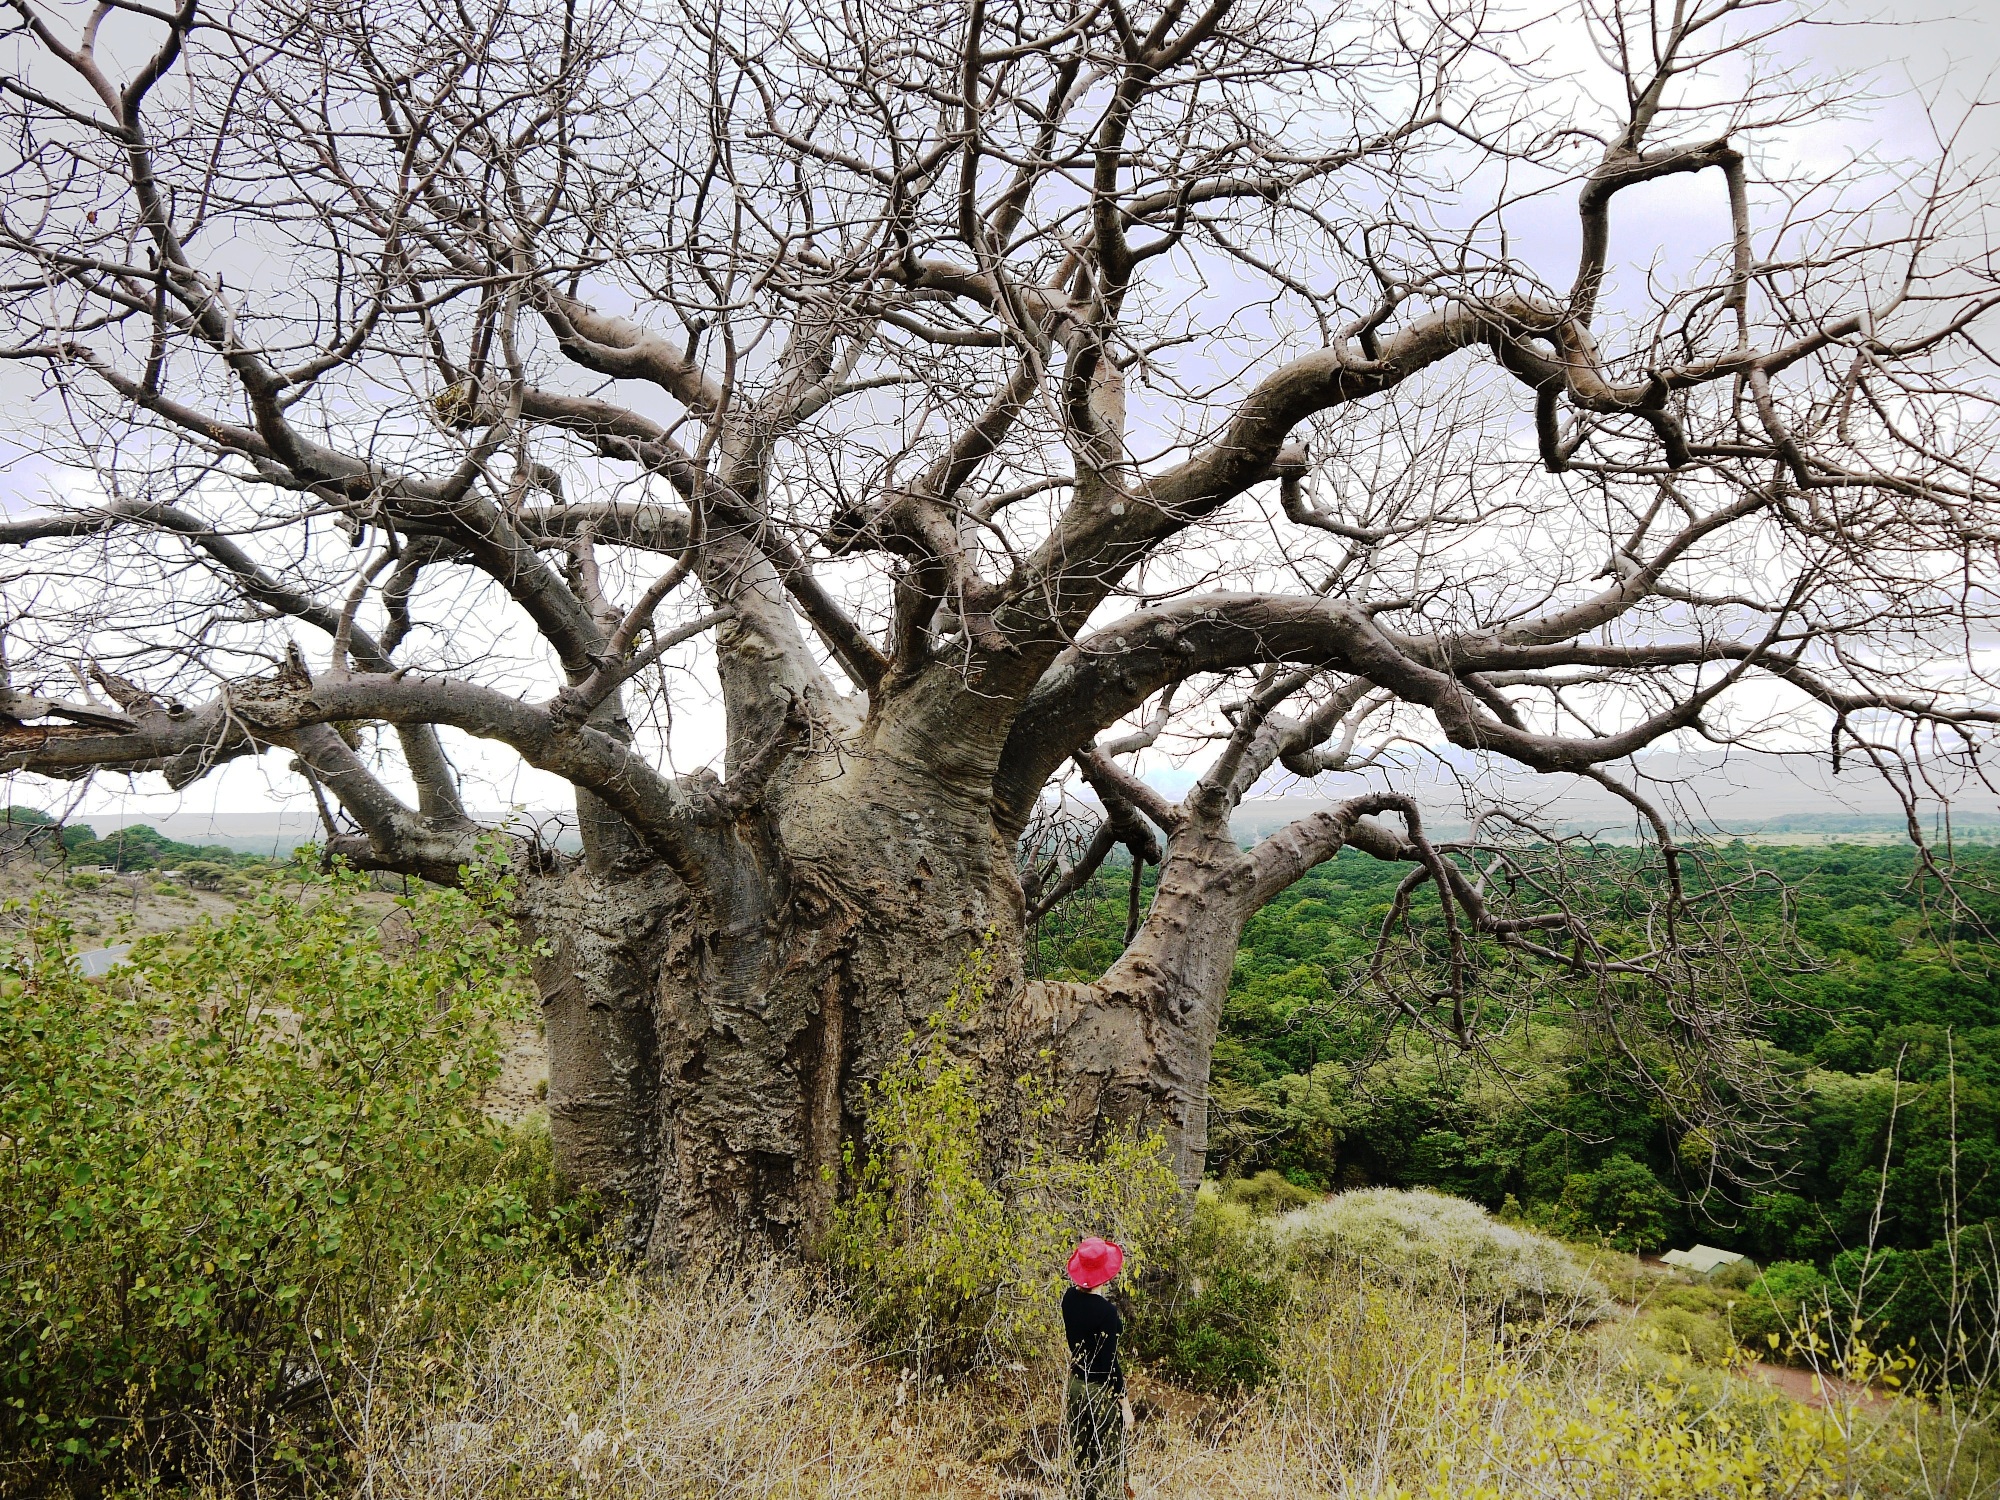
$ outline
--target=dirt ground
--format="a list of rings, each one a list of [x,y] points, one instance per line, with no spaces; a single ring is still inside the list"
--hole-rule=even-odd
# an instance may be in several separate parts
[[[1753,1359],[1748,1365],[1731,1368],[1735,1378],[1765,1385],[1815,1410],[1830,1406],[1880,1406],[1895,1399],[1892,1392],[1807,1369]],[[1619,1317],[1603,1326],[1605,1334],[1637,1317],[1656,1288],[1686,1278],[1654,1254],[1640,1256],[1605,1254],[1591,1267],[1611,1289]]]
[[[1879,1406],[1887,1404],[1895,1398],[1883,1390],[1800,1368],[1783,1366],[1757,1361],[1745,1373],[1745,1377],[1769,1385],[1795,1400],[1814,1409],[1823,1409],[1830,1404],[1840,1407],[1854,1405]]]
[[[485,1093],[483,1101],[486,1112],[492,1118],[511,1124],[518,1123],[543,1106],[546,1098],[548,1071],[546,1046],[539,1026],[532,1022],[508,1027],[501,1073]]]
[[[0,929],[26,926],[30,905],[38,896],[45,909],[60,913],[74,925],[79,949],[118,944],[139,937],[181,928],[205,915],[222,918],[234,911],[236,900],[219,892],[191,890],[176,884],[141,876],[105,878],[96,890],[78,890],[63,878],[28,860],[11,860],[0,864],[0,905],[13,900],[22,903],[21,909],[0,912]]]

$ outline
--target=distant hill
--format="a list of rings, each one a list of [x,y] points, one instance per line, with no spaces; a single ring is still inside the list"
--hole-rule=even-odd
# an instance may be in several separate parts
[[[74,825],[88,825],[99,836],[142,826],[178,842],[269,858],[287,858],[299,845],[317,842],[322,837],[317,815],[308,809],[274,808],[255,812],[219,813],[93,812],[76,814],[70,821]],[[574,814],[530,813],[520,815],[536,825],[559,848],[572,851],[581,846],[574,829]],[[472,817],[483,823],[499,823],[510,816],[498,810],[474,811]],[[47,815],[30,809],[18,810],[46,820]]]
[[[1906,837],[1905,811],[1894,793],[1873,770],[1849,766],[1835,779],[1825,755],[1711,754],[1660,753],[1609,770],[1662,808],[1682,839],[1746,837],[1810,843],[1838,838],[1874,841]],[[1368,788],[1393,785],[1414,795],[1431,831],[1445,838],[1467,835],[1472,813],[1504,803],[1557,833],[1589,834],[1611,843],[1636,839],[1639,816],[1629,804],[1598,784],[1572,776],[1536,776],[1517,768],[1455,753],[1440,764],[1421,765],[1393,779],[1380,775],[1326,778],[1307,796],[1274,785],[1273,794],[1246,800],[1233,824],[1240,839],[1252,840],[1317,807]],[[1951,797],[1948,823],[1944,804],[1930,800],[1919,809],[1926,837],[2000,842],[2000,797],[1978,784],[1946,784],[1938,788]]]
[[[48,813],[31,807],[9,806],[0,810],[0,853],[27,848],[43,858],[59,858],[70,867],[101,866],[121,872],[169,869],[183,866],[214,865],[231,866],[253,861],[260,856],[217,843],[197,844],[176,840],[145,824],[134,823],[107,830],[101,837],[93,825],[74,820],[59,825]]]
[[[1850,765],[1835,779],[1824,754],[1658,753],[1612,770],[1664,806],[1682,838],[1745,838],[1807,843],[1841,839],[1879,843],[1905,837],[1904,810],[1876,773]],[[1390,774],[1327,777],[1307,791],[1293,777],[1274,778],[1244,803],[1233,823],[1240,839],[1251,841],[1338,798],[1389,785],[1413,793],[1433,834],[1462,838],[1469,830],[1469,809],[1505,801],[1553,830],[1627,843],[1636,837],[1635,810],[1598,784],[1573,776],[1542,777],[1457,751],[1447,751]],[[142,824],[182,843],[279,858],[320,836],[317,816],[308,805],[228,812],[93,811],[74,818],[102,834]],[[1974,842],[2000,842],[2000,797],[1976,784],[1941,786],[1952,799],[1949,829],[1955,837]],[[488,808],[473,813],[483,824],[515,819],[534,824],[558,849],[578,849],[573,810],[527,809],[511,814]],[[1170,771],[1150,774],[1172,795],[1182,795],[1190,776]],[[1942,809],[1932,802],[1921,815],[1927,836],[1943,836]]]

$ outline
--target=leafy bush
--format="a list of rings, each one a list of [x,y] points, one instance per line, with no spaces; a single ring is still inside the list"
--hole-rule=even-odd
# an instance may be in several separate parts
[[[1726,1316],[1734,1300],[1726,1291],[1703,1282],[1683,1283],[1667,1281],[1651,1294],[1647,1300],[1651,1306],[1677,1308],[1705,1316]]]
[[[1704,1278],[1707,1285],[1729,1292],[1740,1292],[1755,1284],[1761,1277],[1761,1270],[1757,1263],[1747,1258],[1718,1267]]]
[[[1595,1171],[1568,1175],[1556,1212],[1556,1221],[1563,1231],[1574,1235],[1603,1234],[1615,1248],[1630,1251],[1656,1250],[1666,1244],[1678,1206],[1673,1195],[1645,1165],[1620,1152]]]
[[[209,890],[220,888],[232,873],[227,866],[208,860],[192,860],[181,867],[181,876],[191,888]]]
[[[1224,1203],[1208,1188],[1199,1195],[1189,1229],[1160,1253],[1154,1270],[1136,1285],[1126,1341],[1135,1355],[1156,1365],[1162,1374],[1196,1390],[1220,1392],[1256,1387],[1276,1371],[1283,1313],[1290,1296],[1290,1273],[1268,1232],[1251,1221],[1240,1200]]]
[[[1699,1310],[1677,1305],[1663,1305],[1648,1310],[1638,1321],[1638,1330],[1642,1338],[1664,1352],[1681,1356],[1698,1366],[1723,1367],[1738,1358],[1737,1342],[1724,1322]]]
[[[1270,1214],[1306,1206],[1317,1201],[1322,1195],[1291,1182],[1274,1169],[1267,1169],[1250,1178],[1231,1181],[1223,1190],[1227,1202],[1242,1204],[1255,1213]]]
[[[1731,1312],[1731,1324],[1739,1340],[1763,1359],[1784,1358],[1804,1327],[1825,1322],[1831,1306],[1831,1288],[1822,1274],[1808,1263],[1778,1261],[1747,1286]]]
[[[493,1017],[508,1010],[520,954],[493,904],[431,890],[405,901],[393,941],[359,900],[360,880],[342,874],[265,895],[227,922],[141,943],[109,984],[80,979],[63,923],[45,918],[0,959],[0,1443],[0,1490],[41,1486],[57,1468],[82,1476],[138,1466],[161,1476],[323,1469],[333,1457],[332,1406],[362,1378],[383,1379],[419,1347],[470,1322],[493,1279],[560,1216],[547,1201],[547,1146],[509,1138],[481,1119],[477,1095],[499,1066]]]
[[[1306,1264],[1347,1261],[1358,1263],[1364,1271],[1424,1292],[1454,1294],[1507,1319],[1545,1319],[1582,1327],[1606,1317],[1610,1307],[1605,1289],[1561,1244],[1533,1232],[1498,1222],[1476,1203],[1419,1190],[1367,1189],[1337,1195],[1313,1206],[1283,1215],[1274,1222],[1275,1241]]]
[[[1094,1159],[1069,1154],[1054,1144],[1062,1101],[1038,1078],[1016,1080],[1020,1118],[1011,1158],[993,1175],[981,1146],[987,1113],[974,1070],[950,1052],[952,1027],[980,1006],[990,975],[983,949],[973,955],[944,1003],[869,1092],[863,1143],[843,1151],[847,1191],[831,1214],[824,1252],[847,1286],[868,1334],[929,1368],[956,1371],[990,1358],[1035,1356],[1050,1347],[1067,1255],[1082,1234],[1104,1234],[1125,1246],[1128,1278],[1140,1275],[1153,1248],[1172,1236],[1179,1219],[1181,1193],[1159,1137],[1112,1133]]]
[[[1478,1306],[1457,1295],[1420,1292],[1347,1265],[1298,1290],[1280,1352],[1284,1376],[1224,1443],[1175,1467],[1176,1493],[1276,1500],[1305,1493],[1433,1500],[1697,1500],[1845,1500],[1894,1496],[1971,1497],[1990,1473],[1991,1445],[1975,1431],[1944,1431],[1917,1401],[1817,1410],[1762,1385],[1697,1366],[1663,1336],[1633,1345],[1618,1337],[1584,1337],[1547,1322],[1522,1328],[1518,1338],[1498,1341],[1480,1323]]]
[[[1858,1331],[1862,1339],[1878,1348],[1910,1352],[1928,1379],[1994,1381],[1993,1350],[2000,1350],[2000,1220],[1964,1226],[1953,1240],[1943,1240],[1922,1250],[1848,1250],[1833,1258],[1825,1282],[1837,1335],[1843,1325]],[[1835,1336],[1834,1348],[1844,1354],[1842,1338]]]

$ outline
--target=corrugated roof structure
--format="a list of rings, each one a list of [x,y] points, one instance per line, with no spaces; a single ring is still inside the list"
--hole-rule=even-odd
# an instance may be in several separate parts
[[[1670,1250],[1661,1257],[1664,1263],[1705,1275],[1709,1274],[1722,1267],[1742,1261],[1745,1257],[1741,1254],[1697,1243],[1691,1250]]]

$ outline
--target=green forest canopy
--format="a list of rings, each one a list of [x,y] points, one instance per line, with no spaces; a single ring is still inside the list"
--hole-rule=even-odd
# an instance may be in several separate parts
[[[1707,878],[1719,882],[1757,867],[1775,876],[1733,899],[1731,915],[1767,955],[1747,979],[1768,1020],[1769,1062],[1795,1089],[1776,1180],[1716,1191],[1705,1170],[1709,1154],[1684,1136],[1655,1095],[1547,1008],[1502,1036],[1493,1051],[1511,1081],[1389,1027],[1384,1011],[1350,998],[1403,871],[1350,851],[1316,870],[1252,919],[1239,951],[1214,1062],[1211,1168],[1224,1176],[1274,1169],[1300,1185],[1324,1190],[1372,1184],[1440,1189],[1569,1234],[1649,1252],[1696,1239],[1745,1252],[1761,1263],[1800,1262],[1835,1272],[1870,1243],[1913,1272],[1944,1256],[1955,1179],[1958,1222],[1975,1226],[2000,1223],[2000,943],[2000,910],[1989,893],[2000,873],[2000,849],[1962,849],[1957,862],[1973,908],[1952,919],[1908,846],[1753,847],[1738,843],[1704,851]],[[1125,931],[1127,870],[1105,874],[1041,929],[1043,971],[1058,977],[1094,975],[1115,953]],[[1594,854],[1608,880],[1635,867],[1639,851],[1604,849]]]

